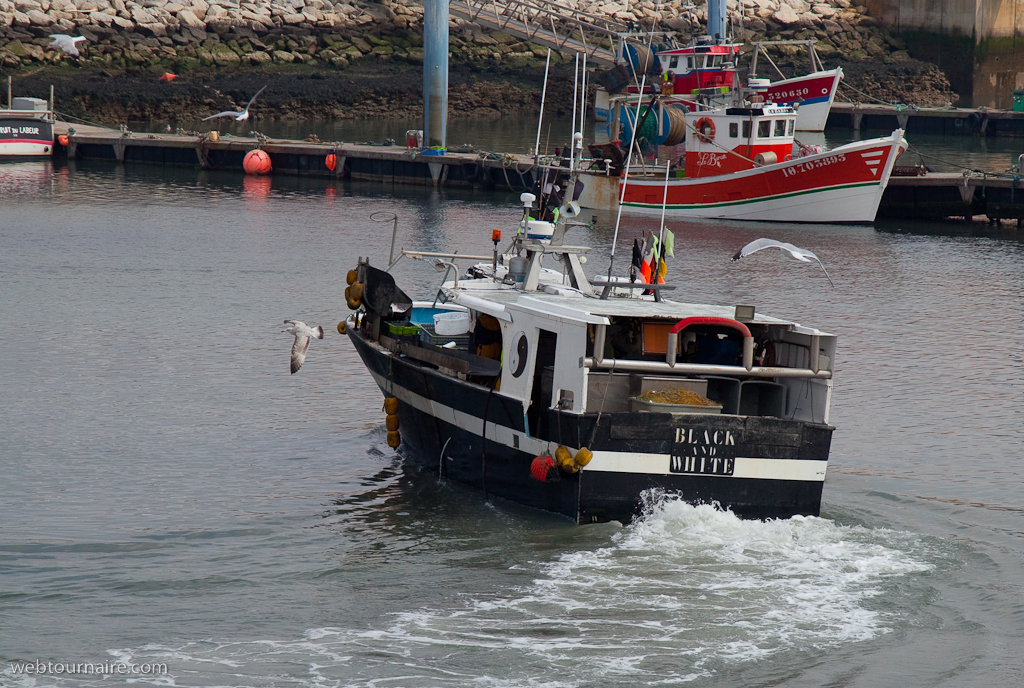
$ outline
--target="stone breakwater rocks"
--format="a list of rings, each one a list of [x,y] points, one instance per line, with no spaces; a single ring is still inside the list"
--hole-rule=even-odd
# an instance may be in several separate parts
[[[384,0],[380,2],[301,0],[0,0],[0,69],[9,73],[42,65],[113,73],[124,72],[227,73],[247,70],[303,67],[316,71],[348,70],[361,61],[422,64],[422,4],[412,0]],[[819,55],[828,63],[878,62],[890,65],[910,60],[903,43],[868,14],[861,0],[831,0],[814,4],[801,0],[746,0],[741,11],[737,0],[727,0],[730,17],[745,41],[815,38]],[[454,18],[451,22],[450,51],[453,69],[461,65],[482,71],[511,71],[543,64],[546,48]],[[679,0],[656,5],[649,0],[622,3],[581,0],[564,0],[563,6],[647,27],[654,24],[677,31],[679,41],[704,30],[708,6],[687,7]],[[82,55],[74,58],[50,47],[49,34],[82,34],[88,41],[78,45]],[[772,54],[779,65],[797,63],[801,49],[794,46],[777,46]],[[947,85],[928,96],[941,102],[916,102],[921,105],[944,105],[956,98]],[[552,53],[555,63],[572,60],[568,53]]]

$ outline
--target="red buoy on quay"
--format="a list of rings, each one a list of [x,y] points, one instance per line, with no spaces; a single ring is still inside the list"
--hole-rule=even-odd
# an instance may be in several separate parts
[[[270,156],[264,151],[259,149],[255,149],[247,153],[243,161],[243,168],[247,174],[258,175],[270,174],[272,168]]]

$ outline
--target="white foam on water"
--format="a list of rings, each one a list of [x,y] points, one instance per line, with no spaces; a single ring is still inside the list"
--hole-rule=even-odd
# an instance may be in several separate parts
[[[533,576],[530,582],[515,588],[498,589],[444,609],[419,608],[392,615],[371,629],[316,628],[297,639],[238,642],[197,641],[178,647],[155,645],[110,651],[119,661],[168,662],[174,677],[160,677],[163,685],[332,687],[365,686],[574,688],[590,685],[676,685],[706,680],[745,663],[774,658],[787,662],[785,653],[824,652],[841,644],[870,640],[891,631],[899,619],[888,596],[901,594],[887,581],[931,569],[922,540],[912,534],[842,525],[816,517],[771,521],[746,521],[709,506],[696,506],[652,494],[644,517],[613,535],[606,546],[567,552],[549,561],[519,564],[515,568]]]

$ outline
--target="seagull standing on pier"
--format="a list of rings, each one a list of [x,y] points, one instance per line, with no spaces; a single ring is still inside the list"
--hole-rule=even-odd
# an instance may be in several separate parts
[[[751,254],[766,248],[777,248],[787,255],[794,259],[805,262],[817,261],[834,290],[835,286],[826,270],[824,265],[820,259],[811,251],[797,247],[795,245],[766,238],[761,238],[749,243],[742,248],[732,257],[732,261],[737,261]]]
[[[72,56],[79,56],[80,54],[75,43],[87,41],[86,37],[82,36],[74,37],[64,34],[54,34],[50,36],[52,42],[49,47],[58,47],[65,53]]]
[[[295,338],[291,350],[290,366],[291,374],[296,373],[300,368],[305,360],[306,354],[311,338],[324,339],[324,334],[323,329],[320,325],[315,328],[311,328],[303,322],[292,320],[285,320],[284,323],[290,326],[281,332],[287,332],[294,335]]]
[[[250,99],[245,108],[241,111],[224,111],[205,118],[201,121],[205,121],[221,117],[230,117],[238,121],[246,121],[249,117],[249,108],[260,94],[268,86],[264,86]]]

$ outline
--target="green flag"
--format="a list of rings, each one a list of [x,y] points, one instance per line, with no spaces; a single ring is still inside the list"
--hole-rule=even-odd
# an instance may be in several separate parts
[[[665,237],[664,242],[664,254],[670,257],[674,257],[674,233],[670,230],[666,229]]]

